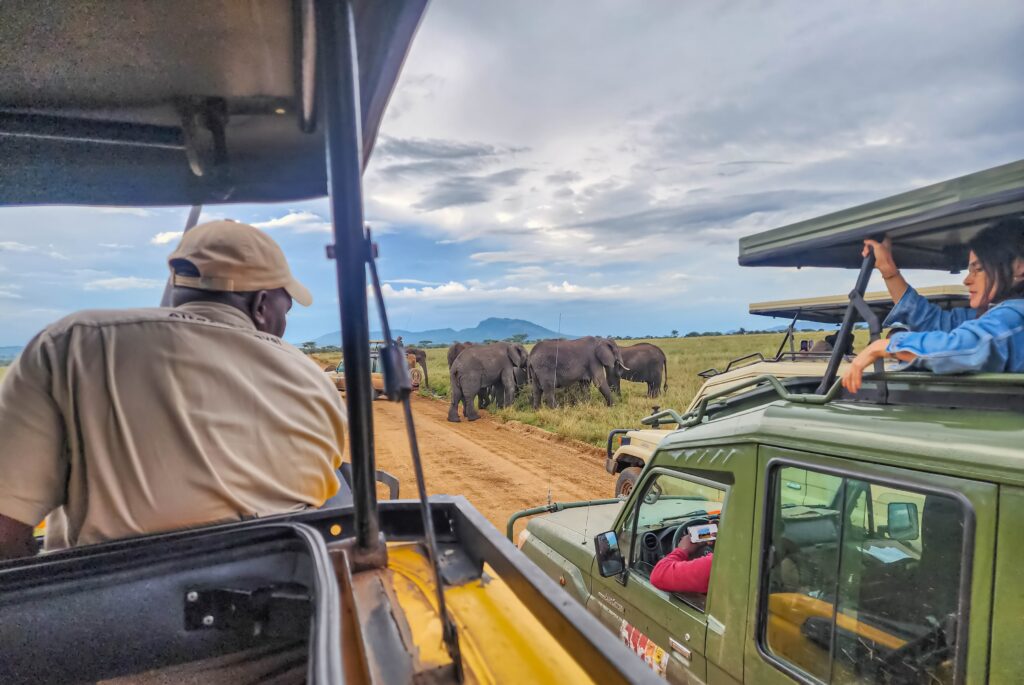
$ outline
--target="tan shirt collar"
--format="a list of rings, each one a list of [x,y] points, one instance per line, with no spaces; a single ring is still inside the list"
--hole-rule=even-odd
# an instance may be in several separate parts
[[[212,321],[243,329],[255,331],[256,327],[248,315],[233,306],[221,303],[197,301],[179,305],[176,309],[188,312],[192,314],[206,318]]]

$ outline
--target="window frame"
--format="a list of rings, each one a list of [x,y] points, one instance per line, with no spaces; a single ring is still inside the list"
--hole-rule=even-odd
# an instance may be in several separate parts
[[[957,654],[953,669],[953,684],[960,685],[965,682],[973,575],[976,522],[975,510],[970,500],[960,492],[951,488],[914,483],[892,476],[883,475],[846,468],[807,463],[795,457],[773,456],[766,462],[762,510],[761,535],[758,564],[759,568],[755,624],[755,646],[761,658],[792,678],[807,685],[826,685],[821,681],[769,652],[766,644],[769,567],[769,543],[772,535],[772,523],[776,502],[774,482],[780,470],[786,466],[843,478],[843,491],[850,479],[897,488],[926,496],[930,494],[950,497],[962,506],[964,531],[961,552],[961,573],[957,596],[960,616],[956,632]],[[808,456],[829,457],[810,452]],[[846,525],[844,514],[840,519]],[[776,448],[780,450],[793,451],[786,448]]]
[[[644,581],[650,584],[650,577],[635,569],[635,559],[637,548],[637,532],[639,516],[635,515],[643,504],[643,494],[660,475],[676,478],[724,492],[720,517],[724,518],[731,493],[731,485],[720,481],[695,475],[685,470],[662,467],[651,468],[643,480],[633,492],[637,501],[632,508],[624,512],[623,524],[617,535],[621,535],[621,530],[630,529],[630,545],[629,554],[622,577],[629,577],[636,573],[635,582]],[[682,593],[664,592],[671,598],[682,603],[703,615],[707,615],[706,608],[698,607]]]

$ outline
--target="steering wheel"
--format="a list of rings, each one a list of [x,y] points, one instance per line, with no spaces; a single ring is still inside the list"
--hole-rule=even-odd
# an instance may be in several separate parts
[[[691,526],[704,525],[717,522],[719,518],[699,517],[690,520],[684,523],[679,525],[673,533],[672,542],[672,549],[676,549],[684,534],[686,534]],[[713,552],[713,543],[706,543],[701,545],[694,557],[695,558],[703,557]]]

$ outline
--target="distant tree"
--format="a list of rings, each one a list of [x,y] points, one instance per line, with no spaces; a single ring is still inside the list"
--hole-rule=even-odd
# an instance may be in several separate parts
[[[309,341],[301,343],[300,347],[303,352],[307,354],[311,354],[317,351],[317,346],[315,341]]]
[[[432,345],[434,341],[428,340],[420,340],[419,343],[421,347],[428,347]]]
[[[485,339],[482,344],[490,344],[499,342],[501,342],[495,339]]]
[[[743,335],[747,334],[747,331],[742,327],[740,327],[737,332],[739,335]]]
[[[690,331],[684,336],[687,338],[700,337],[700,333],[696,331]]]
[[[519,333],[511,336],[505,339],[506,342],[523,344],[527,339],[529,334],[523,333]]]
[[[671,332],[671,337],[676,338],[674,337],[678,337],[679,333],[679,331],[675,329],[674,328]]]

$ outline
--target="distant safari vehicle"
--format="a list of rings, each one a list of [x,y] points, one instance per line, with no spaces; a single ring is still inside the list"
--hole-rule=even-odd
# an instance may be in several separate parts
[[[741,392],[750,392],[750,380],[766,375],[781,379],[820,379],[825,372],[832,353],[797,350],[797,321],[835,325],[840,324],[849,302],[848,294],[754,303],[749,306],[750,314],[791,319],[776,354],[769,358],[758,352],[733,359],[722,371],[712,368],[699,373],[706,380],[687,408],[687,412],[693,411],[706,396],[726,397],[731,389]],[[609,435],[606,451],[606,471],[616,476],[615,497],[628,496],[641,470],[667,434],[664,429],[614,429]],[[955,285],[919,288],[918,293],[944,309],[968,306],[967,288]],[[887,291],[864,294],[864,302],[879,320],[883,320],[894,304]],[[664,422],[663,426],[668,427],[672,422]]]
[[[1024,682],[1024,651],[1019,646],[1020,618],[1024,613],[1024,543],[1024,374],[998,373],[947,375],[875,367],[855,394],[845,390],[835,376],[859,313],[867,311],[872,339],[880,335],[878,319],[861,305],[875,255],[860,259],[863,239],[887,233],[900,267],[954,270],[966,265],[966,242],[992,222],[1024,211],[1024,165],[1022,161],[740,240],[741,265],[861,267],[834,350],[821,377],[780,379],[770,374],[706,396],[685,416],[665,410],[643,420],[654,427],[665,420],[680,427],[663,438],[626,498],[599,503],[557,503],[541,508],[551,513],[532,519],[518,538],[520,548],[594,615],[635,649],[650,667],[673,683],[897,683],[908,685]],[[651,569],[687,535],[713,553],[706,594],[677,594],[656,588]]]
[[[381,350],[385,345],[384,341],[371,341],[370,350],[370,366],[373,391],[372,396],[374,400],[386,396],[385,382],[381,354]],[[331,373],[331,378],[339,391],[344,393],[346,389],[344,359],[342,358],[335,367],[327,370]],[[409,373],[414,390],[419,387],[422,373],[416,366],[416,357],[408,353],[405,358],[409,366]]]

